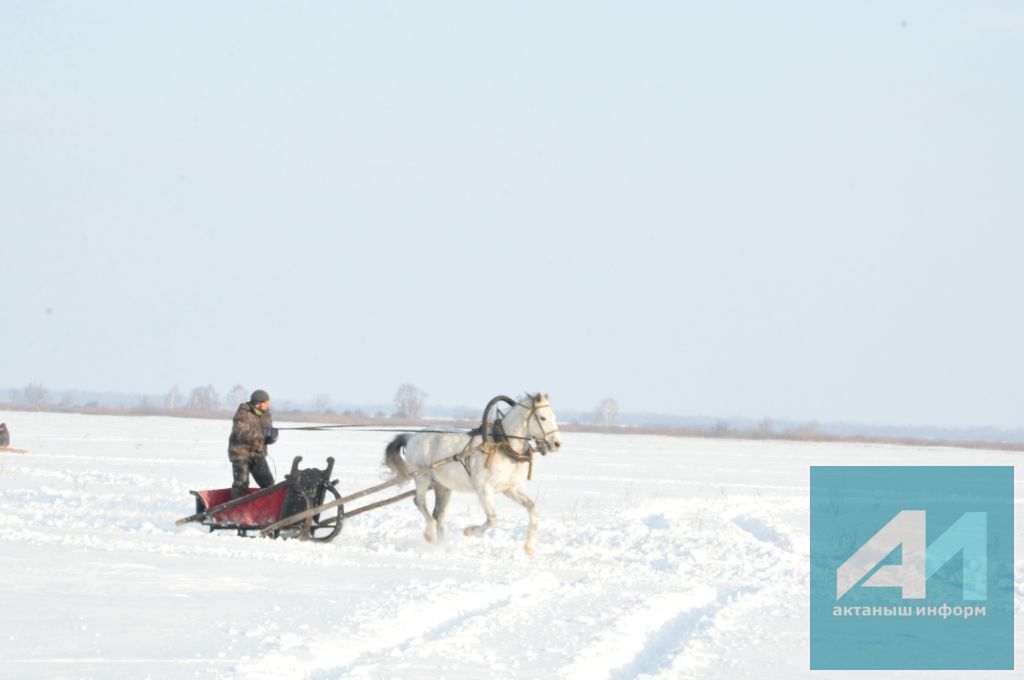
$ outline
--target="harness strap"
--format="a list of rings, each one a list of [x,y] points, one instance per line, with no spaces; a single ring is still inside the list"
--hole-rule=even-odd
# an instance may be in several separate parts
[[[505,432],[503,423],[501,419],[499,419],[494,422],[493,429],[493,435],[495,442],[502,443],[507,443],[509,438]]]
[[[469,465],[470,456],[474,453],[479,452],[485,455],[485,468],[491,469],[495,454],[501,454],[513,461],[519,463],[527,462],[529,466],[527,480],[531,482],[533,469],[535,448],[531,447],[521,453],[516,451],[506,442],[482,442],[472,447],[469,442],[460,453],[453,456],[454,460],[459,462],[465,470],[468,477],[473,478]]]

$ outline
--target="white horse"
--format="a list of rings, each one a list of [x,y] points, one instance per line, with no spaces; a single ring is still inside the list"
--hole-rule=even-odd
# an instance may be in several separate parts
[[[398,476],[413,476],[416,486],[415,504],[426,521],[425,539],[430,542],[443,535],[445,513],[453,491],[476,493],[486,513],[486,523],[464,529],[465,536],[481,536],[496,523],[494,492],[501,492],[527,509],[529,516],[529,528],[524,549],[533,555],[537,530],[536,503],[526,494],[524,483],[532,466],[533,451],[538,450],[543,454],[561,447],[557,421],[547,396],[539,394],[521,396],[490,432],[432,432],[400,434],[386,447],[385,464]],[[435,493],[435,505],[432,515],[427,509],[427,492],[432,488]]]

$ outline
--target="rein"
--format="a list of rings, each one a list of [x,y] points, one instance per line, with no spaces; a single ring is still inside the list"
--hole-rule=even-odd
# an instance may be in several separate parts
[[[279,427],[275,429],[283,431],[324,431],[334,429],[350,429],[359,428],[355,431],[364,432],[387,432],[416,434],[421,433],[452,434],[481,434],[479,428],[475,429],[466,428],[434,429],[423,428],[411,429],[399,426],[387,427],[377,427],[365,424],[327,424],[329,425],[309,426]],[[524,437],[513,435],[502,435],[505,439],[528,440],[535,439],[532,437]]]
[[[280,427],[281,431],[323,431],[337,429],[351,429],[361,432],[384,432],[417,434],[421,433],[467,435],[471,438],[463,450],[453,458],[462,464],[468,476],[472,477],[468,463],[469,455],[479,451],[486,456],[485,466],[490,467],[495,455],[500,454],[517,463],[525,463],[529,465],[527,479],[531,481],[535,453],[539,451],[543,455],[547,455],[547,437],[559,431],[557,427],[552,430],[545,430],[542,417],[538,413],[539,408],[534,401],[528,405],[503,396],[498,396],[491,400],[485,408],[481,426],[475,429],[453,428],[444,430],[427,428],[411,429],[398,426],[390,427],[376,427],[364,424],[333,424],[306,426]],[[489,422],[491,409],[500,400],[513,407],[518,406],[528,411],[525,418],[527,436],[506,434],[503,420],[506,415],[498,411],[493,423]],[[541,433],[541,437],[529,436],[531,416]],[[525,442],[524,448],[520,452],[512,442]],[[481,437],[481,442],[475,446],[470,446],[475,436]]]
[[[354,424],[345,424],[341,425],[304,426],[296,427],[281,427],[276,428],[283,431],[287,430],[294,431],[318,431],[343,428],[361,428],[355,431],[362,432],[381,432],[408,433],[412,434],[421,433],[454,434],[467,434],[471,432],[466,428],[454,428],[446,430],[434,429],[411,429],[398,426],[390,427],[375,427],[370,425]]]
[[[326,425],[322,426],[296,427],[280,427],[276,429],[283,431],[323,431],[340,428],[359,428],[356,432],[374,432],[420,434],[420,433],[439,434],[466,435],[475,436],[481,434],[479,431],[466,428],[455,428],[443,430],[437,429],[410,429],[397,426],[390,428],[377,428],[367,425]],[[508,435],[501,433],[501,438],[505,440],[511,439],[525,441],[533,441],[535,437],[526,437],[514,435]],[[551,434],[557,430],[546,433]],[[496,441],[492,444],[501,442]]]

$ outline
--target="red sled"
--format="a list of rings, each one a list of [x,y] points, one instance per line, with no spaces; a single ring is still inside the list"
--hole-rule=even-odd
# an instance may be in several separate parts
[[[327,502],[340,500],[340,495],[336,488],[337,480],[330,479],[334,463],[333,457],[327,458],[327,469],[308,468],[301,471],[298,467],[302,457],[297,455],[293,461],[290,473],[285,476],[285,480],[264,489],[249,488],[245,496],[231,500],[231,488],[190,491],[196,498],[196,514],[177,521],[177,525],[198,521],[212,530],[233,530],[243,537],[250,531],[261,531],[269,526],[323,505]],[[343,505],[338,501],[325,511],[307,517],[284,528],[273,530],[268,536],[327,542],[333,540],[341,531],[344,515]]]

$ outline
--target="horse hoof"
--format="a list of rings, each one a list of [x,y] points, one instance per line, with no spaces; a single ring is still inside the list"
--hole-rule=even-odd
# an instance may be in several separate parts
[[[463,532],[465,537],[466,536],[473,536],[474,532],[472,528],[465,528]]]
[[[427,542],[434,543],[435,541],[435,536],[425,532],[424,537]]]
[[[535,548],[531,545],[526,545],[525,544],[524,549],[527,555],[532,556],[535,554]]]

